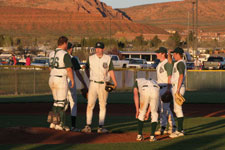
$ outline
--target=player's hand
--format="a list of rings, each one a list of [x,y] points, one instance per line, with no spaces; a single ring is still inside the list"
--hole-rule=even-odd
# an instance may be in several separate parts
[[[170,49],[169,48],[168,53],[170,53],[174,50]]]
[[[72,80],[70,88],[73,88],[74,86],[74,82]]]
[[[146,113],[145,118],[145,120],[148,120],[149,118],[149,113]]]
[[[137,111],[136,114],[136,119],[138,119],[139,113],[139,111]]]

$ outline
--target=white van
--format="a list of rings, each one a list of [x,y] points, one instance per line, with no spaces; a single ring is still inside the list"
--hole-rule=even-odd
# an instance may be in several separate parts
[[[154,64],[154,63],[157,58],[156,54],[155,52],[151,52],[135,51],[120,51],[120,52],[124,58],[134,58],[145,59],[147,62],[147,64]]]

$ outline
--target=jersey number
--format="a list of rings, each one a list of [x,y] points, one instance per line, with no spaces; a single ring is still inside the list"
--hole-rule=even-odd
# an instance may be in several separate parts
[[[50,66],[53,68],[59,68],[59,58],[57,57],[53,57],[55,58],[51,58],[50,61]]]

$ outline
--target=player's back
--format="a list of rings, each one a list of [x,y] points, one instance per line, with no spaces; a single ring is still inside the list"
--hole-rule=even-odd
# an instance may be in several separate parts
[[[51,52],[49,56],[51,71],[50,75],[66,76],[67,74],[67,73],[64,62],[64,57],[67,53],[67,52],[61,49],[57,48],[55,51]]]

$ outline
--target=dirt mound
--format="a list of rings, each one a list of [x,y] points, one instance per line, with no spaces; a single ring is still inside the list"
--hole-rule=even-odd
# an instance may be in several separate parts
[[[184,0],[186,1],[171,2],[155,4],[145,5],[127,8],[128,9],[121,9],[136,22],[147,23],[145,24],[156,25],[164,29],[171,29],[182,30],[187,29],[188,19],[188,12],[190,12],[190,26],[192,23],[192,1],[190,0]],[[225,13],[225,9],[224,11],[225,4],[223,0],[199,0],[199,15],[198,13],[199,18],[199,22],[200,28],[206,31],[225,31],[224,25],[225,25],[224,19]]]
[[[13,128],[1,128],[0,131],[0,144],[35,144],[33,143],[40,144],[73,144],[86,143],[90,144],[97,143],[119,143],[136,142],[136,133],[116,133],[100,134],[94,133],[88,134],[77,132],[71,132],[59,131],[47,128],[37,127],[30,128],[24,127],[15,127]],[[159,140],[164,140],[169,138],[167,134],[162,136],[155,137]],[[149,138],[149,134],[143,134],[146,142]]]

